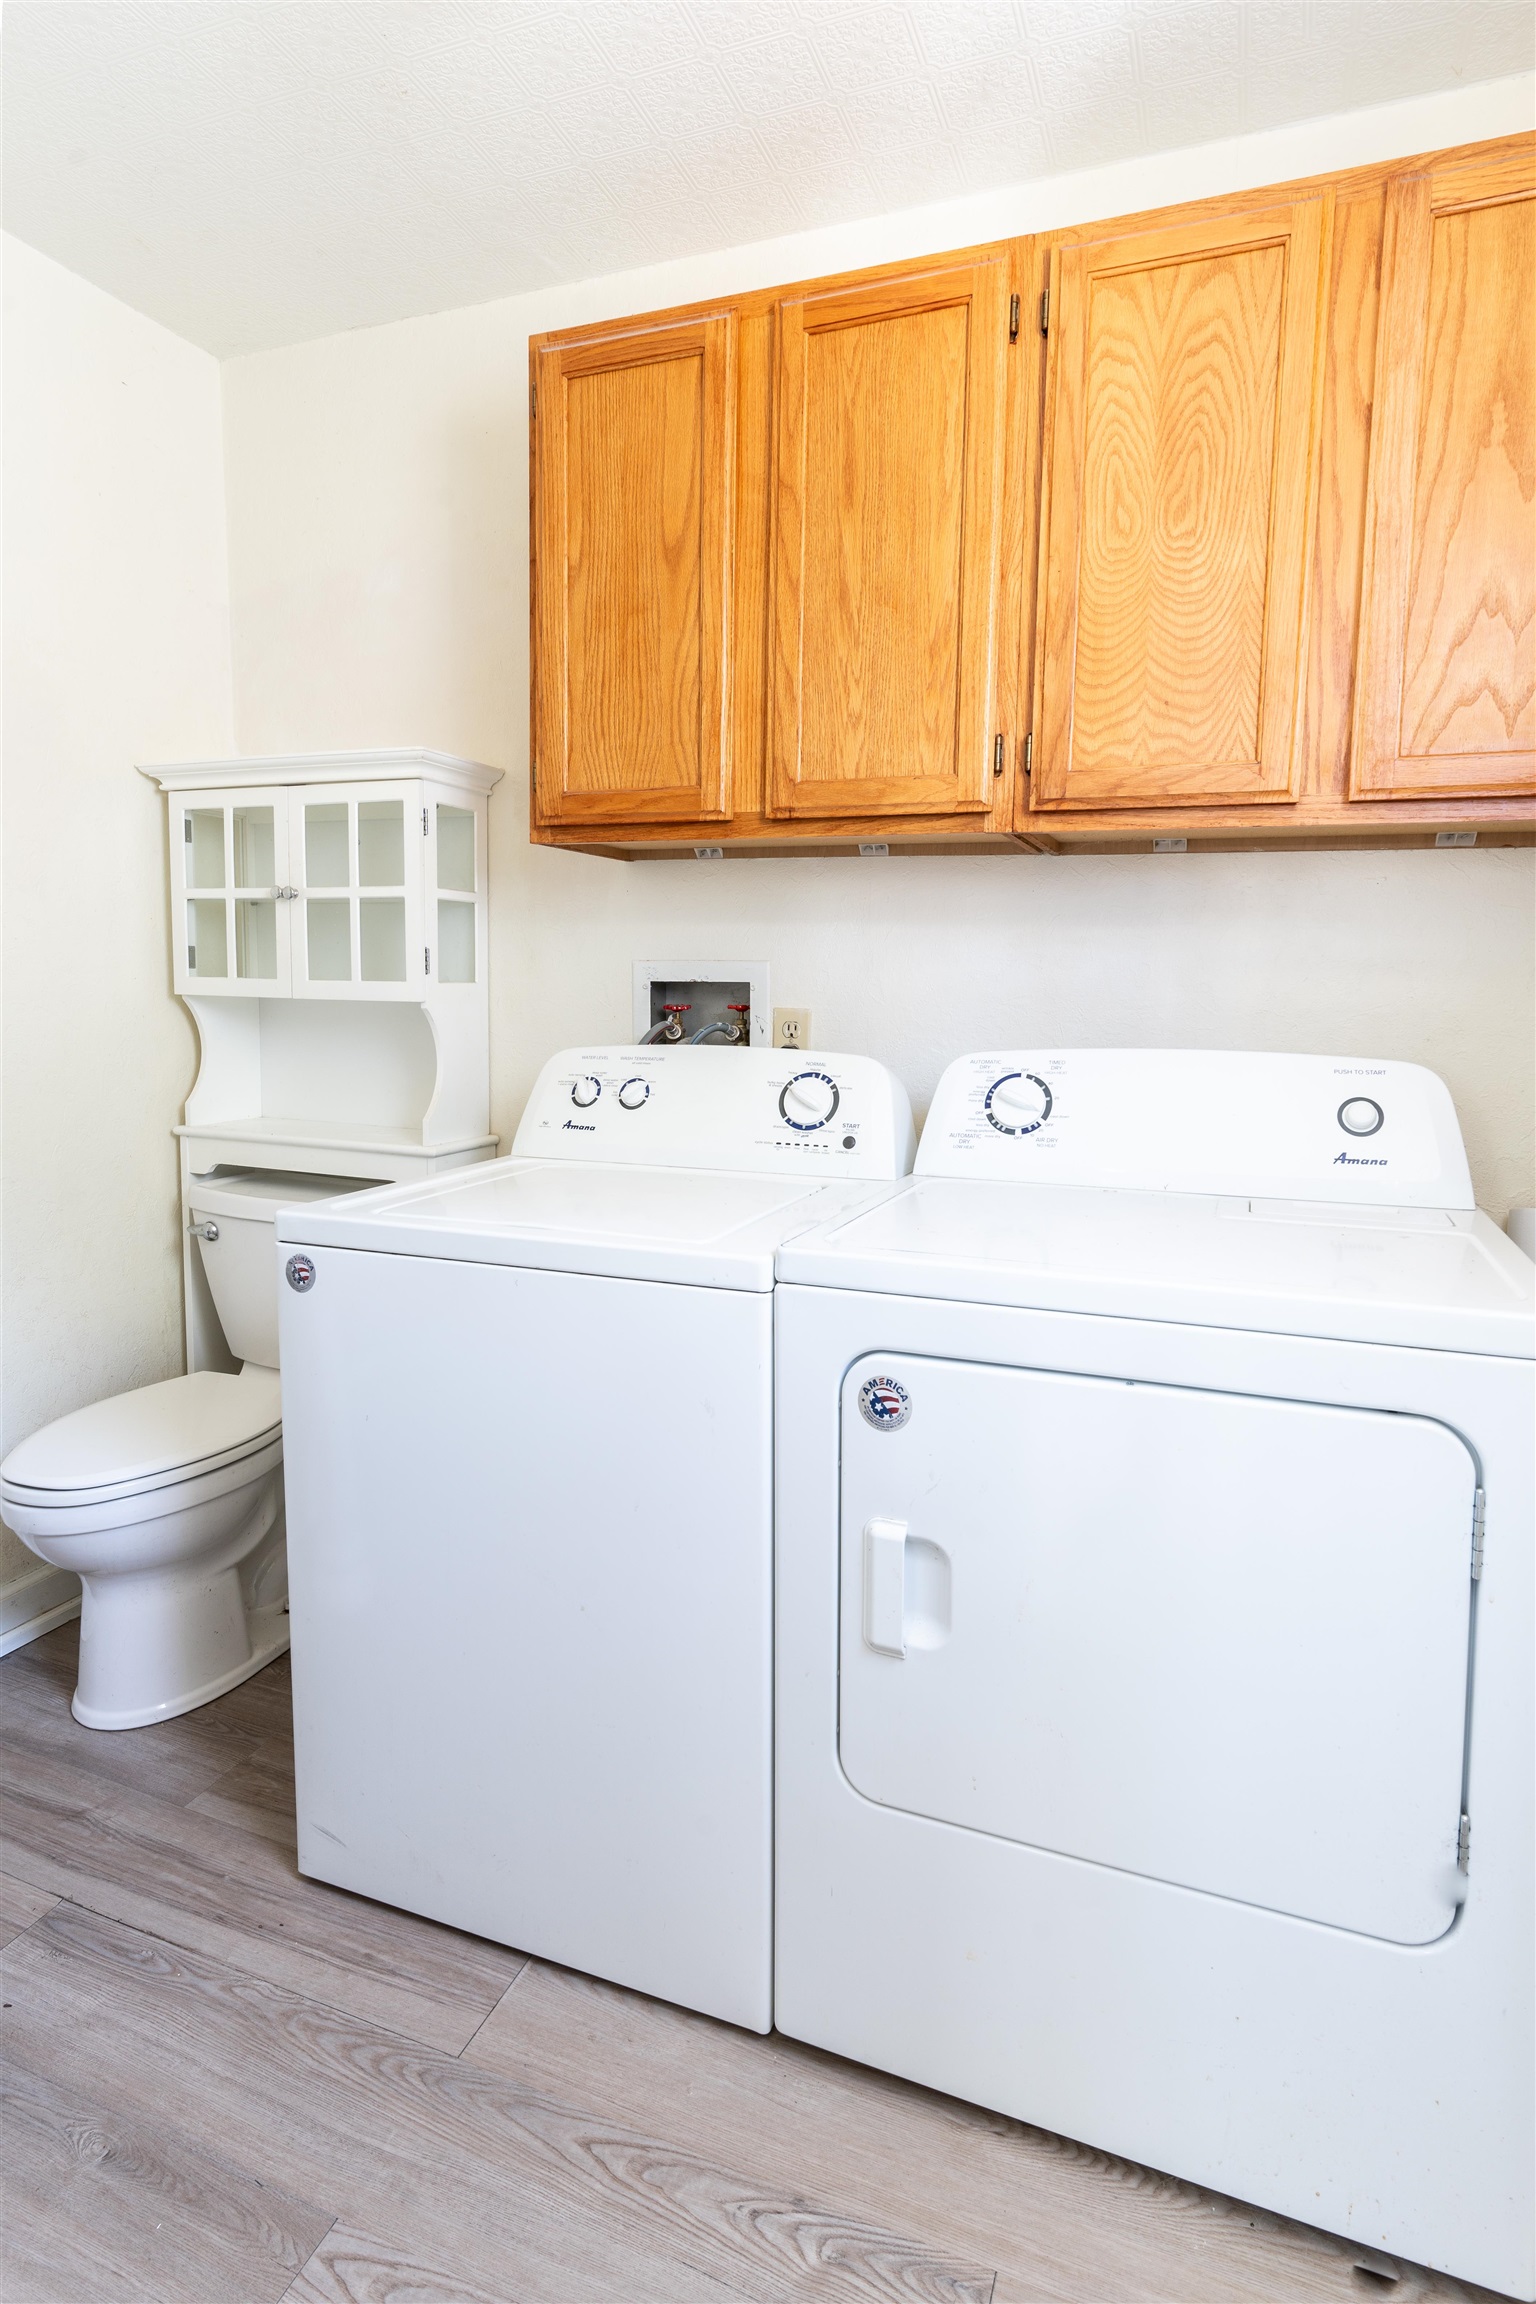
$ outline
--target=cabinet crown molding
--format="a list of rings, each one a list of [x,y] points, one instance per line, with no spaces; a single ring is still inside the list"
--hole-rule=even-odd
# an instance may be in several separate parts
[[[478,794],[489,794],[502,779],[503,771],[469,759],[429,749],[406,747],[341,752],[194,760],[180,763],[136,764],[139,772],[154,781],[163,792],[230,787],[397,780],[421,775]]]

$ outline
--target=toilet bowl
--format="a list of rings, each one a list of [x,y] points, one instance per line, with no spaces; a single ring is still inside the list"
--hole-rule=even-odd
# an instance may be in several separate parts
[[[82,1591],[79,1667],[72,1711],[88,1727],[115,1731],[176,1717],[235,1687],[288,1647],[276,1291],[280,1283],[272,1225],[279,1206],[365,1188],[353,1179],[248,1172],[197,1179],[189,1202],[203,1265],[228,1345],[245,1362],[238,1375],[203,1371],[139,1388],[77,1410],[28,1437],[0,1465],[0,1515],[41,1559],[79,1574]]]

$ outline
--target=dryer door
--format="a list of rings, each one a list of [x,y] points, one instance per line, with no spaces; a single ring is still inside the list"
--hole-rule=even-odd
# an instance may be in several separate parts
[[[840,1759],[856,1790],[888,1806],[1400,1943],[1431,1942],[1449,1927],[1463,1887],[1457,1865],[1468,1670],[1475,1462],[1449,1428],[1417,1417],[899,1355],[872,1355],[851,1367],[843,1386]]]

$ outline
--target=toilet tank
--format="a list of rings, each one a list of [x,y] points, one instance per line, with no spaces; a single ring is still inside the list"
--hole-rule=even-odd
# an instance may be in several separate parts
[[[229,1352],[243,1363],[274,1369],[278,1366],[278,1285],[274,1224],[277,1208],[378,1187],[368,1180],[315,1174],[240,1170],[191,1177],[188,1196],[189,1217]]]

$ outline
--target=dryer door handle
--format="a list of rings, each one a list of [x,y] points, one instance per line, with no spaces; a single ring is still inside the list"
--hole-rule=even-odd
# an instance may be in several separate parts
[[[864,1640],[875,1651],[901,1658],[906,1654],[905,1613],[905,1559],[908,1528],[904,1521],[872,1517],[864,1526]]]

